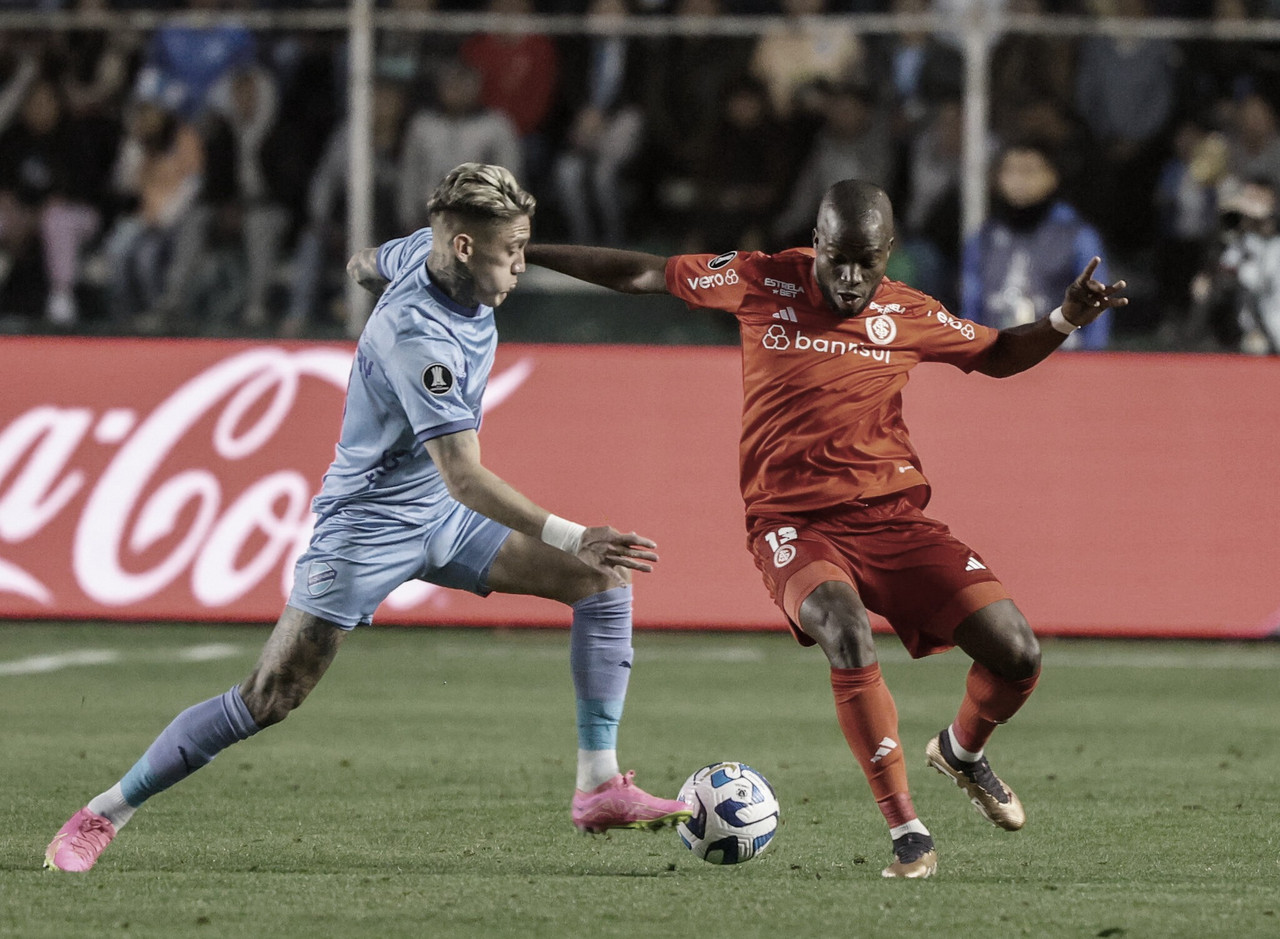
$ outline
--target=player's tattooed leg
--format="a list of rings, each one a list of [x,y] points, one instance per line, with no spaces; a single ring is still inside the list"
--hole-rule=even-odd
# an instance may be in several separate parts
[[[240,686],[241,693],[256,722],[263,727],[279,722],[303,702],[319,681],[333,660],[345,634],[337,625],[292,607],[286,607],[250,675]]]

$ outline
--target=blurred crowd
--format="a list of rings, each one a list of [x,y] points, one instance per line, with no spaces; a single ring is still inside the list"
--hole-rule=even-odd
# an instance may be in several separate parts
[[[873,180],[890,191],[898,211],[898,246],[890,274],[929,291],[966,317],[1003,327],[1044,315],[1092,254],[1105,257],[1104,277],[1129,280],[1134,309],[1071,337],[1081,347],[1280,351],[1280,118],[1280,44],[1005,34],[991,50],[990,211],[979,232],[961,238],[960,197],[964,62],[959,33],[862,34],[830,12],[960,13],[976,2],[1012,12],[1237,21],[1280,16],[1280,0],[489,0],[385,0],[382,9],[618,15],[772,15],[757,35],[668,37],[523,33],[459,34],[381,31],[376,38],[373,99],[374,238],[381,241],[425,224],[425,196],[449,168],[466,159],[507,164],[539,198],[536,237],[680,252],[781,248],[808,243],[816,204],[827,184],[847,176]],[[347,44],[343,33],[251,31],[229,17],[212,26],[164,25],[152,30],[0,30],[0,329],[18,331],[326,337],[342,334],[347,164]],[[234,1],[0,0],[0,9],[235,10],[263,7]],[[322,9],[334,3],[297,1],[271,7]]]

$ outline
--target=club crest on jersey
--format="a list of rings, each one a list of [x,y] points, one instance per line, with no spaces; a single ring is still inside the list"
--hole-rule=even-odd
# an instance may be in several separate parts
[[[866,320],[866,329],[869,340],[877,345],[889,345],[896,337],[896,323],[892,317],[886,314],[880,314]]]
[[[453,389],[455,382],[452,372],[446,365],[437,362],[430,364],[424,368],[421,379],[424,389],[433,395],[438,396],[446,394]]]
[[[318,597],[328,591],[336,579],[336,571],[328,563],[321,561],[314,561],[308,566],[307,583],[307,589],[309,594],[314,597]]]
[[[709,270],[717,270],[729,264],[736,256],[737,251],[732,251],[719,255],[708,262],[707,266]]]

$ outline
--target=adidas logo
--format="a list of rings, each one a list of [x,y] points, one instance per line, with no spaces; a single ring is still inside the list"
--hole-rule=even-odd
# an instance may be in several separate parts
[[[889,754],[898,747],[897,742],[886,736],[881,742],[878,748],[869,762],[876,763]]]
[[[987,570],[986,566],[975,557],[971,556],[966,565],[965,570],[968,571]]]
[[[773,314],[771,318],[793,322],[797,322],[797,317],[793,308],[789,306],[784,309],[778,311]]]

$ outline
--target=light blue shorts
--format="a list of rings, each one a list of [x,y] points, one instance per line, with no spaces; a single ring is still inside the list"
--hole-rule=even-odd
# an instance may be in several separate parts
[[[371,623],[374,611],[397,586],[415,579],[484,596],[491,592],[486,582],[492,562],[512,530],[452,500],[449,512],[425,525],[413,525],[347,507],[318,521],[307,550],[297,561],[289,605],[348,629]]]

